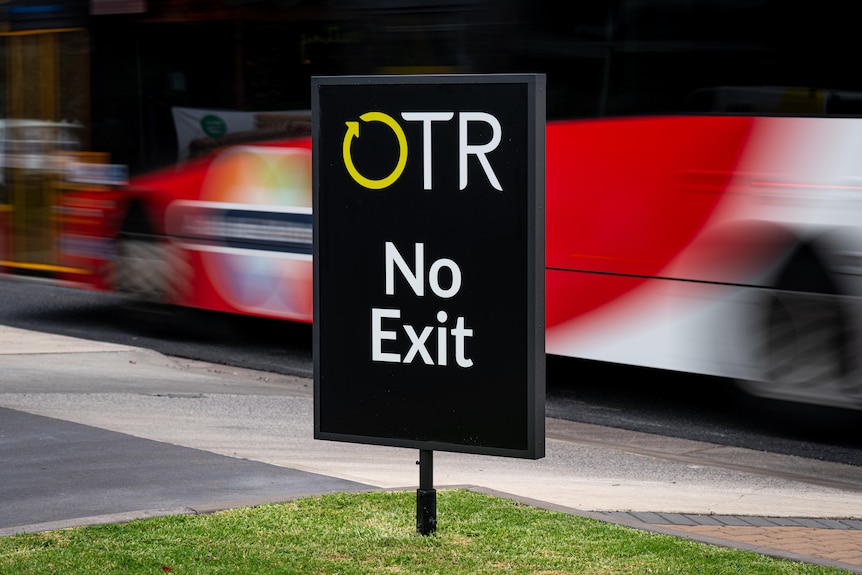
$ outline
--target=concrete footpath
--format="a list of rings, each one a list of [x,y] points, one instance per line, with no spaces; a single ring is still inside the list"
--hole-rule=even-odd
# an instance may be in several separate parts
[[[416,450],[314,441],[311,380],[178,359],[142,349],[0,327],[0,535],[179,513],[198,513],[337,491],[417,488]],[[459,485],[555,510],[720,545],[862,573],[862,471],[857,467],[557,420],[547,419],[547,457],[537,461],[443,453],[435,453],[434,480],[437,490]]]

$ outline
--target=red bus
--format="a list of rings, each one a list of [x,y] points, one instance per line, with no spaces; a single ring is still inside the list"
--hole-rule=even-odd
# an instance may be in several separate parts
[[[549,354],[733,378],[752,393],[773,398],[853,408],[862,406],[859,347],[862,282],[862,163],[862,79],[841,55],[855,54],[853,20],[842,4],[830,1],[806,8],[766,0],[718,2],[606,0],[592,3],[476,2],[395,7],[361,2],[347,12],[305,12],[279,28],[272,18],[235,16],[233,23],[256,39],[244,45],[246,62],[264,62],[267,33],[296,39],[302,54],[295,91],[306,92],[311,74],[538,71],[547,74],[546,219],[547,350]],[[302,114],[308,95],[266,101],[258,112],[239,105],[227,111],[211,99],[168,101],[157,121],[137,125],[142,147],[151,139],[163,153],[161,119],[173,124],[173,161],[155,161],[156,153],[129,154],[120,142],[94,130],[92,139],[133,173],[128,185],[67,189],[57,210],[63,267],[54,277],[70,280],[68,270],[91,270],[77,275],[79,285],[125,292],[136,300],[306,322],[311,322],[311,148]],[[141,46],[151,45],[142,31],[159,32],[158,42],[171,42],[175,19],[125,19]],[[260,94],[286,93],[289,88],[248,69],[243,90],[264,83]],[[203,85],[192,67],[169,76],[172,88],[193,93],[192,83]],[[123,28],[96,27],[92,37],[117,39]]]
[[[562,123],[548,125],[547,160],[547,353],[733,378],[756,395],[836,406],[857,407],[862,396],[858,354],[862,285],[862,214],[858,200],[862,191],[862,168],[856,159],[862,143],[862,119],[797,117],[675,116]]]

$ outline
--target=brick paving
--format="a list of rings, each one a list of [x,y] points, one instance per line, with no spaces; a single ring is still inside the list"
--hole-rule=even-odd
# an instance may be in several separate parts
[[[840,568],[855,573],[862,573],[862,521],[855,520],[701,515],[620,512],[599,514],[612,521],[618,521],[626,524],[661,527],[664,533],[677,534],[708,543],[740,548],[768,555]]]
[[[745,543],[756,547],[788,552],[856,565],[862,568],[862,531],[830,530],[801,527],[759,527],[694,525],[696,526],[673,526],[676,530],[701,536]]]

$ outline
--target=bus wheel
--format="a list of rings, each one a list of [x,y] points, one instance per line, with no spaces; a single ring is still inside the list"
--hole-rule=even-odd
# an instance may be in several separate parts
[[[798,247],[773,288],[767,292],[760,321],[762,331],[760,352],[762,369],[760,381],[748,383],[747,388],[756,395],[815,404],[848,407],[859,407],[861,398],[859,372],[853,352],[855,346],[848,305],[849,297],[843,295],[813,245],[803,245]]]
[[[117,238],[113,274],[113,282],[114,290],[125,297],[123,313],[129,323],[139,329],[156,334],[173,331],[175,311],[168,303],[168,275],[169,271],[164,254],[164,244],[157,237],[124,232]]]
[[[122,233],[117,240],[114,270],[114,286],[117,291],[128,296],[134,301],[155,304],[168,302],[169,268],[165,244],[156,237],[142,234]]]
[[[765,378],[778,392],[801,393],[815,392],[819,388],[842,382],[848,374],[845,320],[838,295],[777,291],[772,294],[766,310],[766,337],[764,353]]]

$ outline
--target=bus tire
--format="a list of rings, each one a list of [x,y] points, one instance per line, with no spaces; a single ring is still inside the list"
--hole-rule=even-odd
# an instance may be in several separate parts
[[[117,240],[116,250],[114,286],[117,291],[136,301],[151,303],[163,303],[167,302],[168,271],[162,243],[156,237],[137,234],[122,233]]]
[[[746,382],[745,387],[749,392],[762,397],[844,407],[858,407],[860,403],[860,380],[853,350],[854,340],[845,303],[846,297],[841,293],[812,245],[802,245],[796,251],[778,278],[773,289],[767,291],[761,309],[761,346],[759,354],[761,358],[762,376],[758,381]]]
[[[159,331],[168,328],[173,321],[174,311],[170,305],[170,267],[168,254],[168,242],[156,233],[141,203],[136,202],[130,205],[115,241],[115,249],[111,281],[114,291],[124,296],[123,313],[133,325]]]
[[[777,387],[790,391],[802,391],[816,388],[831,382],[843,380],[848,372],[845,320],[840,303],[840,296],[824,294],[777,290],[770,296],[766,311],[766,324],[765,359],[766,379]]]

